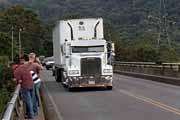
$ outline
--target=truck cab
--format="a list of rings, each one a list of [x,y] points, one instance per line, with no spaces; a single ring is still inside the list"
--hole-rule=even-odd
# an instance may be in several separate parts
[[[112,89],[112,84],[113,70],[112,66],[108,60],[108,56],[109,52],[107,48],[108,46],[108,42],[104,39],[103,30],[103,20],[100,18],[94,19],[96,18],[92,18],[90,19],[77,19],[61,21],[58,22],[53,32],[53,45],[54,49],[55,71],[55,77],[57,82],[61,82],[69,88],[84,87],[105,87],[108,89]]]

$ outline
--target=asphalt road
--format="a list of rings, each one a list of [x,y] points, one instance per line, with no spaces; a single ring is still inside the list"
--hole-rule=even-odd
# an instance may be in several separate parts
[[[56,83],[51,71],[44,71],[42,74],[42,78],[44,81],[44,86],[48,95],[44,97],[48,97],[52,105],[51,106],[57,116],[56,117],[57,120],[180,120],[180,87],[151,81],[115,74],[114,75],[114,84],[113,82],[114,87],[112,91],[108,91],[104,89],[95,88],[91,89],[79,89],[73,92],[68,92],[60,83]]]

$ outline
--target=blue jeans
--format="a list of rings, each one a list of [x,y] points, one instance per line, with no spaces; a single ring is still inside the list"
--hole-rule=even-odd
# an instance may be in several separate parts
[[[22,91],[23,100],[26,106],[26,115],[29,117],[33,117],[34,116],[33,105],[33,87],[32,89],[22,88],[21,91],[22,89],[21,93]]]
[[[37,90],[40,85],[37,83],[38,84],[34,84],[33,93],[33,109],[35,117],[37,114],[38,116],[38,104],[39,100],[38,102],[39,99],[37,94]]]
[[[41,83],[42,82],[39,82],[35,84],[35,95],[37,103],[37,107],[38,106],[40,105],[39,92],[40,87]]]

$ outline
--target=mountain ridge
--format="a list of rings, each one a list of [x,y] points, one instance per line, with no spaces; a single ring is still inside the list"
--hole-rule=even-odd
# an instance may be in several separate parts
[[[39,14],[41,18],[44,22],[53,23],[67,15],[78,15],[84,18],[95,17],[102,17],[106,23],[110,23],[121,38],[127,40],[136,40],[141,38],[147,34],[150,38],[152,35],[157,37],[156,33],[160,31],[160,25],[159,20],[161,16],[160,12],[164,11],[166,15],[168,21],[172,21],[177,24],[169,26],[170,22],[167,23],[169,28],[168,29],[170,37],[175,41],[179,41],[180,33],[180,27],[177,26],[180,22],[180,0],[172,0],[170,1],[166,0],[162,0],[167,7],[163,10],[160,9],[160,0],[125,0],[127,1],[121,0],[65,0],[45,0],[41,1],[33,0],[2,0],[7,2],[7,6],[11,4],[22,4],[27,7],[33,10],[38,14]],[[172,34],[171,31],[176,31]]]

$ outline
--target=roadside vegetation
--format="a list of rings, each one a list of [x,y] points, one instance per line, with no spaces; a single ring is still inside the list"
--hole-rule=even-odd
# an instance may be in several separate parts
[[[12,93],[15,89],[16,83],[11,79],[13,79],[13,75],[12,71],[9,66],[10,60],[11,62],[12,46],[12,30],[13,32],[13,46],[14,56],[18,54],[18,48],[19,44],[18,43],[19,37],[19,33],[21,34],[22,48],[22,55],[25,51],[26,53],[33,52],[34,52],[38,54],[48,55],[52,55],[51,50],[48,49],[52,49],[52,43],[48,41],[51,40],[48,35],[50,34],[50,31],[49,26],[45,25],[40,19],[37,14],[33,12],[33,11],[23,7],[22,5],[17,5],[6,8],[0,10],[0,116],[2,116],[4,110],[8,102],[12,96],[11,95]]]
[[[13,92],[15,87],[15,83],[12,79],[12,72],[10,68],[8,66],[8,57],[6,56],[0,56],[0,116],[2,116],[4,110],[7,104],[11,97],[11,93]]]
[[[34,52],[40,55],[51,55],[53,54],[49,52],[53,52],[49,49],[52,49],[52,42],[49,42],[52,40],[50,35],[51,33],[49,26],[42,22],[37,14],[31,10],[22,6],[23,5],[13,5],[15,6],[8,7],[0,10],[0,40],[2,43],[0,46],[1,50],[0,53],[9,56],[11,56],[11,44],[12,32],[13,30],[14,46],[14,50],[15,54],[18,52],[17,49],[19,45],[19,32],[21,36],[22,49],[23,53],[25,51],[26,53],[33,52]]]

